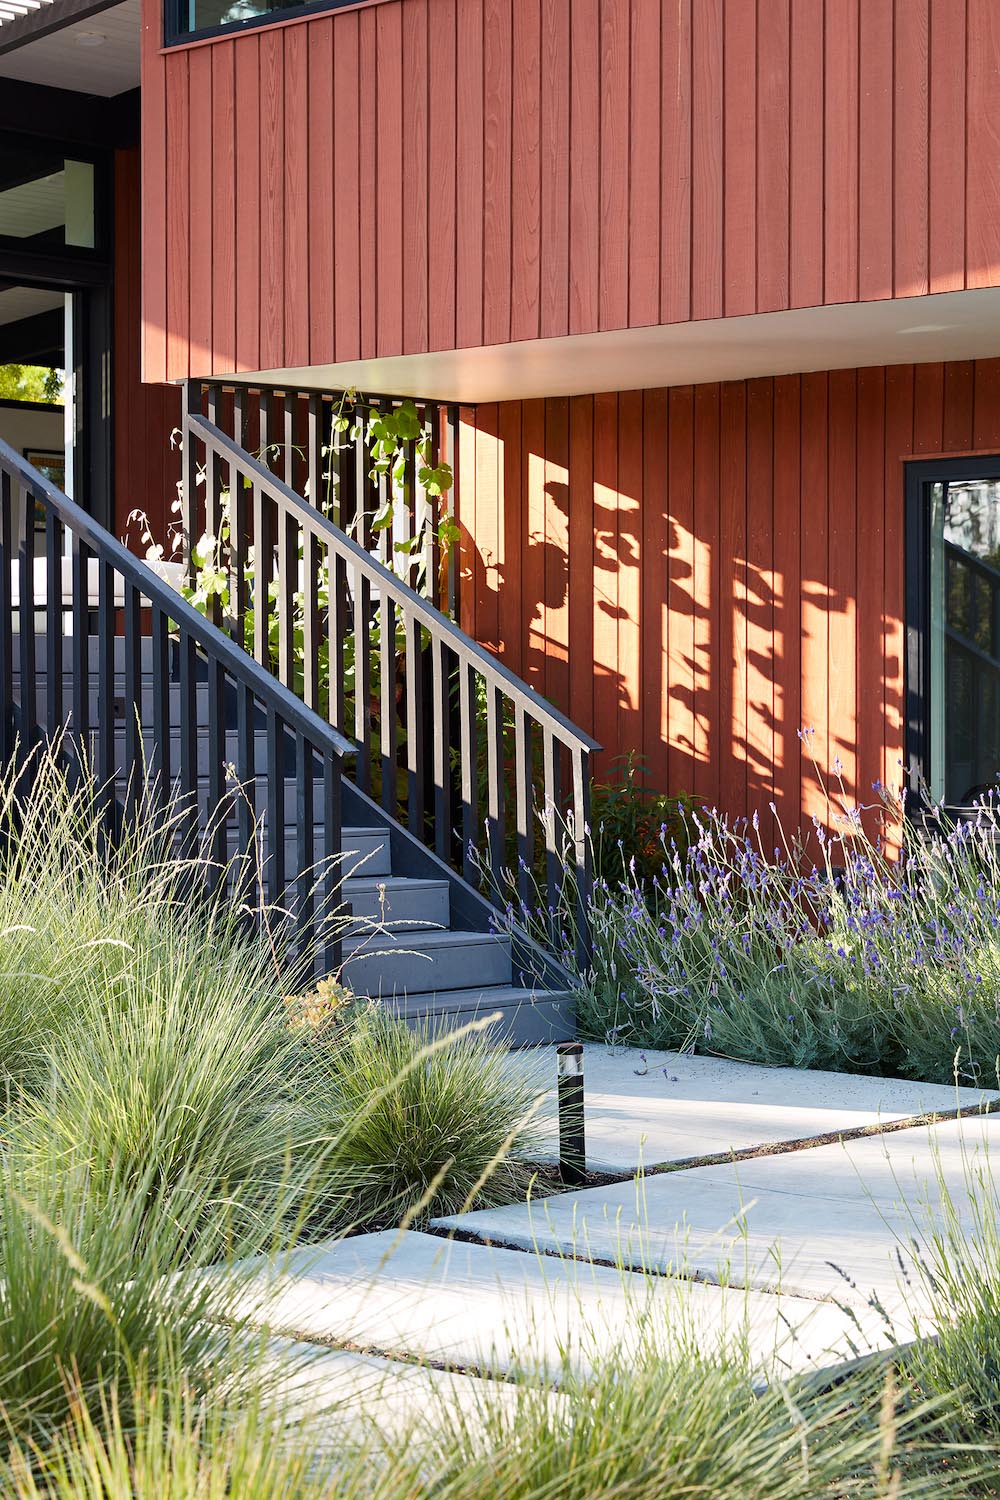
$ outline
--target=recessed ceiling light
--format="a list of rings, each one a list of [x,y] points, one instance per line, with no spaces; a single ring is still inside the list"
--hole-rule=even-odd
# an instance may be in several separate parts
[[[103,45],[107,40],[106,35],[98,32],[90,31],[81,31],[75,35],[76,44],[82,47],[97,47]]]

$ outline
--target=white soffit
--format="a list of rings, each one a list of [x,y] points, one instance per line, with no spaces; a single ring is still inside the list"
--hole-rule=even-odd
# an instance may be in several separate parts
[[[51,4],[53,0],[0,0],[0,26],[28,15],[33,15],[45,9]]]
[[[478,403],[594,392],[658,388],[829,369],[981,358],[1000,354],[1000,287],[850,304],[521,342],[505,345],[365,360],[294,370],[257,372],[257,378],[274,385],[300,383],[334,389],[352,386],[381,393],[421,395],[447,401]]]
[[[121,3],[85,15],[79,20],[31,39],[9,51],[0,51],[0,79],[9,78],[110,98],[138,86],[140,81],[140,56],[141,0],[125,0]],[[0,50],[5,40],[0,26]]]
[[[64,306],[64,297],[62,292],[23,286],[16,286],[0,289],[0,325],[11,323]]]

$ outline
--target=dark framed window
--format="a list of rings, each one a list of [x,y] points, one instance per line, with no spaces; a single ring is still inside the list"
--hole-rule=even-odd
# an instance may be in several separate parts
[[[164,45],[171,46],[194,40],[310,15],[358,5],[358,0],[287,0],[166,0],[164,8]]]
[[[991,791],[1000,792],[1000,454],[989,457],[911,462],[906,465],[906,720],[908,777],[911,806],[922,807],[930,802],[961,810]]]
[[[106,259],[110,243],[107,153],[0,131],[0,249],[43,257],[65,257],[92,261]]]

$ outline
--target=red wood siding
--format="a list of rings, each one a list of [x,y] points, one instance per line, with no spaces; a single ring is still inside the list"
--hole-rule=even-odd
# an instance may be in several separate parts
[[[161,50],[160,0],[144,0],[143,133],[146,180],[144,294],[146,376],[149,380],[308,364],[989,285],[1000,283],[1000,129],[993,104],[1000,82],[1000,21],[994,0],[675,0],[384,0],[189,47]]]
[[[155,535],[163,539],[180,472],[180,454],[170,446],[170,435],[181,419],[180,392],[173,386],[142,384],[140,366],[140,167],[139,148],[116,151],[115,175],[114,345],[113,349],[115,534],[126,536],[129,512],[138,508],[148,513]],[[135,527],[128,539],[135,545]]]
[[[772,799],[790,825],[827,807],[818,779],[840,764],[849,795],[871,801],[873,782],[900,785],[903,705],[903,458],[912,454],[1000,449],[1000,360],[789,375],[747,382],[480,407],[463,413],[459,487],[463,533],[463,625],[605,744],[599,771],[630,749],[645,755],[655,786],[694,793],[735,813],[764,811]]]

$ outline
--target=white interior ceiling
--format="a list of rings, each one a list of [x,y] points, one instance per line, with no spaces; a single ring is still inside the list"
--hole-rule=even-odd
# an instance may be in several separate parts
[[[490,347],[349,362],[298,370],[257,372],[262,382],[277,385],[298,381],[331,389],[350,387],[390,394],[407,394],[468,403],[693,384],[815,370],[1000,356],[1000,287],[874,302],[848,304],[594,334],[544,339]]]
[[[140,0],[125,0],[122,4],[112,6],[48,34],[29,41],[9,52],[0,52],[0,80],[4,77],[107,97],[111,97],[138,86],[140,79]],[[4,38],[0,30],[0,46]]]
[[[63,170],[55,173],[0,191],[0,218],[4,234],[20,238],[34,235],[64,225],[66,209],[65,176]]]
[[[4,289],[0,288],[0,324],[6,324],[59,308],[64,306],[64,297],[62,292],[22,286],[16,286]]]

